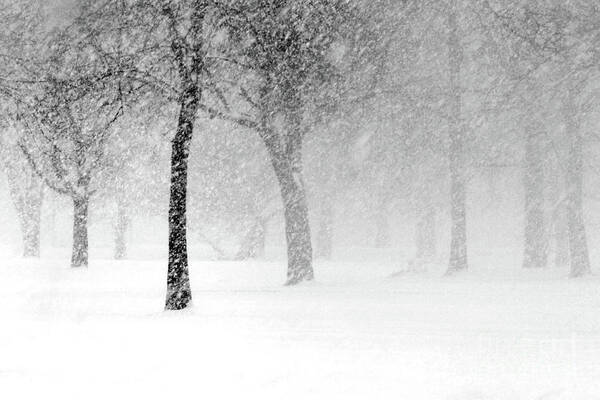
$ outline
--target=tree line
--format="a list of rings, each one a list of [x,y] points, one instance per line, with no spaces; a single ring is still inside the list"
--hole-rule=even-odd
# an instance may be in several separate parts
[[[590,265],[583,210],[585,147],[593,138],[581,126],[594,123],[600,11],[592,2],[568,3],[546,0],[515,1],[317,0],[116,0],[64,2],[51,7],[24,0],[2,3],[0,14],[7,22],[0,33],[0,83],[5,168],[22,228],[25,256],[39,256],[39,225],[43,186],[73,201],[72,267],[88,265],[88,220],[91,200],[150,173],[142,155],[154,154],[151,143],[158,126],[167,131],[171,147],[168,204],[168,264],[166,310],[187,308],[192,298],[188,268],[189,164],[204,155],[191,153],[192,141],[214,124],[259,137],[279,188],[280,206],[273,207],[270,192],[257,181],[246,205],[255,216],[237,258],[256,256],[264,244],[266,221],[282,210],[287,248],[287,286],[314,279],[313,256],[331,257],[336,203],[352,181],[361,183],[373,198],[376,225],[375,246],[390,245],[390,217],[396,197],[411,198],[417,210],[417,264],[436,254],[436,215],[447,205],[450,227],[448,275],[468,269],[467,228],[467,195],[471,174],[478,169],[502,170],[515,167],[522,169],[524,193],[523,267],[542,267],[547,264],[549,228],[552,224],[574,277],[589,273]],[[309,139],[318,142],[318,154],[319,206],[316,236],[311,231],[303,151]],[[117,211],[115,258],[123,258],[128,221],[125,196],[113,190]]]

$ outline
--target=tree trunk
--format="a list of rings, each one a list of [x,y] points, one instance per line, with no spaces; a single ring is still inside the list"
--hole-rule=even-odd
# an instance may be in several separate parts
[[[166,310],[180,310],[186,308],[192,300],[188,266],[186,216],[188,161],[190,144],[193,134],[193,128],[199,102],[200,94],[196,86],[189,86],[182,98],[180,113],[176,133],[172,141],[169,217],[169,250],[167,283]]]
[[[544,206],[544,170],[543,159],[544,153],[540,138],[541,134],[535,128],[530,126],[527,130],[525,158],[524,184],[525,188],[525,216],[524,247],[523,268],[544,268],[547,264],[547,239],[545,223]]]
[[[286,230],[286,239],[288,247],[287,253],[288,257],[287,285],[293,285],[306,280],[308,281],[314,279],[314,274],[312,264],[312,248],[308,212],[308,207],[304,185],[300,176],[295,174],[291,169],[286,169],[281,173],[279,178],[285,209],[284,213]]]
[[[43,198],[43,185],[41,180],[24,163],[17,159],[12,159],[7,162],[6,169],[10,192],[20,223],[23,243],[23,257],[39,257],[40,253],[40,235],[41,213]]]
[[[451,232],[451,249],[448,273],[451,274],[468,268],[467,253],[466,218],[466,198],[464,178],[453,173],[451,185],[451,221],[452,225]]]
[[[589,274],[591,270],[583,214],[583,136],[575,120],[572,100],[567,106],[567,134],[570,135],[571,141],[568,158],[567,175],[567,190],[568,196],[566,204],[567,210],[567,220],[569,235],[569,241],[571,272],[571,277],[577,277]]]
[[[462,89],[460,85],[461,66],[463,54],[459,36],[459,31],[457,19],[456,3],[454,0],[448,13],[448,21],[449,35],[448,40],[449,62],[450,113],[449,120],[450,150],[449,158],[451,186],[451,244],[449,266],[447,274],[451,274],[468,268],[467,253],[466,201],[466,178],[464,168],[465,134],[462,119]]]
[[[127,212],[127,206],[122,198],[118,198],[117,201],[117,214],[115,226],[115,244],[114,257],[116,260],[120,260],[126,258],[127,254],[127,248],[126,237],[129,226],[130,221]]]
[[[314,279],[314,274],[312,263],[313,258],[307,199],[303,178],[302,157],[301,153],[303,136],[300,125],[301,121],[301,114],[297,111],[287,114],[287,126],[289,130],[286,134],[286,141],[284,146],[280,137],[275,133],[263,118],[262,126],[263,132],[261,136],[268,150],[273,168],[279,184],[284,207],[284,213],[287,248],[288,264],[286,285],[293,285]]]
[[[333,227],[334,213],[332,201],[328,196],[324,196],[322,200],[320,212],[320,224],[317,239],[316,257],[329,260],[332,256],[333,244]]]
[[[275,172],[279,183],[284,206],[284,213],[287,247],[288,265],[286,286],[314,279],[314,274],[312,266],[312,249],[308,211],[308,207],[302,174],[298,166],[292,167],[292,160],[281,160],[274,163]]]
[[[73,224],[73,244],[71,264],[72,267],[88,267],[88,213],[89,199],[86,197],[74,197],[73,200],[74,207]]]
[[[276,132],[270,120],[273,108],[270,102],[270,96],[274,89],[271,79],[267,77],[265,83],[261,89],[259,102],[262,112],[258,129],[260,135],[267,149],[279,185],[284,208],[284,214],[287,248],[288,265],[286,285],[293,285],[314,279],[314,273],[312,264],[313,256],[308,210],[308,204],[303,177],[302,150],[305,128],[302,123],[303,106],[295,77],[291,77],[290,81],[281,89],[284,94],[283,98],[285,126],[286,131],[281,134]]]

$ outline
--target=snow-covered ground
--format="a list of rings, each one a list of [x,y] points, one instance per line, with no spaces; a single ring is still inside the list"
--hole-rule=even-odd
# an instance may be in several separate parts
[[[0,398],[5,399],[349,399],[600,399],[600,279],[568,280],[563,270],[525,271],[516,268],[488,269],[477,266],[461,277],[441,278],[442,268],[430,268],[426,273],[393,275],[401,266],[390,257],[366,257],[316,263],[317,282],[293,288],[284,288],[285,262],[278,260],[259,262],[214,262],[195,260],[191,263],[194,306],[186,312],[162,313],[166,267],[165,260],[111,261],[94,257],[88,270],[70,270],[66,258],[46,256],[41,260],[3,259],[0,268]]]

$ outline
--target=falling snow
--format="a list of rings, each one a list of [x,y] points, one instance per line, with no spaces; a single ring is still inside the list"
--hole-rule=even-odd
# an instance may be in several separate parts
[[[590,399],[600,397],[600,294],[598,277],[600,221],[598,206],[599,147],[600,9],[595,1],[501,0],[102,0],[0,0],[0,315],[0,392],[10,399],[153,398],[349,399],[382,398],[441,399]]]

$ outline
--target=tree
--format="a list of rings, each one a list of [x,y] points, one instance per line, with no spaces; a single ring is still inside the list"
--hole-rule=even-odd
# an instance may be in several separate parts
[[[543,153],[542,152],[543,147],[544,127],[536,122],[526,124],[525,165],[524,179],[525,195],[525,239],[523,265],[524,268],[542,268],[546,266],[547,262],[547,238],[545,226],[544,203],[544,193],[545,181]]]
[[[139,105],[146,103],[153,104],[147,109],[154,109],[157,105],[170,111],[171,105],[177,105],[177,122],[171,142],[169,222],[167,289],[165,310],[181,310],[190,304],[192,297],[189,279],[187,244],[187,196],[189,152],[198,112],[203,106],[204,96],[216,87],[210,71],[214,63],[207,56],[218,32],[211,29],[212,2],[204,0],[163,0],[159,2],[140,0],[129,2],[111,0],[99,6],[94,14],[95,21],[87,27],[93,34],[86,36],[88,47],[109,65],[114,74],[107,78],[129,83],[134,94],[133,103]]]
[[[349,3],[342,1],[321,1],[312,2],[268,1],[253,3],[232,0],[223,10],[226,16],[226,23],[233,41],[242,45],[235,49],[231,57],[239,64],[246,67],[246,81],[252,83],[251,88],[242,88],[242,94],[255,109],[257,116],[255,127],[266,147],[279,185],[284,206],[288,260],[287,284],[292,285],[315,278],[312,263],[313,256],[305,185],[303,177],[302,148],[305,136],[310,127],[306,119],[311,93],[320,90],[319,85],[331,81],[335,72],[334,62],[330,57],[332,47],[345,36],[343,31],[352,31]]]
[[[0,18],[3,22],[0,32],[0,99],[0,108],[2,123],[2,163],[7,175],[10,192],[20,223],[23,245],[23,256],[28,257],[38,257],[40,252],[40,224],[43,189],[41,180],[29,167],[15,140],[20,132],[13,122],[17,107],[25,95],[21,92],[21,83],[31,79],[32,73],[38,65],[32,56],[40,50],[40,42],[47,29],[44,23],[44,7],[27,0],[22,0],[17,2],[0,1]]]
[[[467,253],[466,201],[466,178],[464,169],[465,137],[465,126],[462,118],[462,101],[461,70],[463,59],[463,50],[460,40],[458,5],[457,0],[452,0],[448,10],[448,56],[450,101],[449,118],[449,139],[450,143],[449,154],[449,161],[451,185],[450,191],[451,195],[451,250],[448,274],[455,273],[468,268]]]
[[[187,204],[188,164],[190,145],[193,135],[194,124],[203,94],[203,88],[201,81],[206,75],[206,39],[204,29],[209,6],[207,1],[197,0],[188,2],[184,1],[178,2],[166,1],[161,4],[160,16],[166,25],[168,39],[172,55],[172,60],[176,67],[179,88],[179,114],[176,131],[172,141],[170,197],[169,208],[169,252],[166,305],[166,310],[180,310],[187,307],[192,299],[189,277],[187,246]],[[146,7],[152,7],[149,3]]]
[[[537,59],[532,70],[544,68],[546,77],[549,70],[553,72],[554,83],[550,88],[562,101],[561,109],[566,129],[565,135],[568,139],[566,163],[566,188],[565,203],[569,242],[569,249],[571,268],[571,276],[576,277],[589,273],[590,266],[583,212],[583,145],[584,137],[579,127],[578,96],[584,92],[590,77],[597,75],[597,40],[598,30],[595,23],[598,13],[597,8],[584,2],[564,4],[539,1],[532,1],[511,9],[496,9],[488,5],[492,13],[509,34],[529,51],[526,60]]]
[[[566,202],[571,271],[571,277],[577,277],[588,274],[591,272],[583,212],[583,148],[584,136],[578,125],[575,97],[577,92],[576,86],[572,86],[568,91],[563,103],[563,110],[565,121],[566,133],[569,137],[566,179],[567,183],[567,198]]]
[[[39,177],[30,167],[18,146],[13,143],[9,145],[8,140],[4,140],[2,156],[7,177],[11,196],[20,223],[23,247],[23,257],[39,257],[40,253],[40,236],[41,214],[44,188],[42,180]]]
[[[122,110],[119,100],[102,97],[97,98],[98,91],[92,89],[79,80],[73,81],[49,73],[41,85],[40,94],[35,96],[27,113],[22,117],[25,133],[21,138],[19,144],[31,167],[50,188],[59,193],[70,197],[73,202],[73,248],[71,262],[72,267],[88,266],[88,216],[90,199],[94,192],[92,182],[102,165],[106,141],[112,132],[111,126],[121,114]]]

